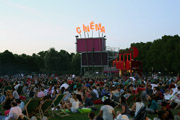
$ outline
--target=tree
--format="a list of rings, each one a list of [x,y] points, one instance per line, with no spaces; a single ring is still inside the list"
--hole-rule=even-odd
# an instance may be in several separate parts
[[[44,61],[45,65],[44,63],[46,71],[52,73],[56,72],[57,67],[58,63],[57,64],[58,60],[58,53],[54,48],[50,48],[47,52],[45,56],[44,57]]]
[[[72,65],[73,73],[78,74],[80,73],[80,54],[78,53],[74,55],[72,59]]]

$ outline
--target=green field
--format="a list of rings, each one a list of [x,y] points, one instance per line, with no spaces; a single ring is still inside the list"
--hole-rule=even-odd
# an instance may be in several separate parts
[[[60,120],[58,119],[65,120],[88,120],[88,113],[81,113],[83,114],[79,113],[70,113],[70,116],[62,117],[56,116],[53,118],[48,118],[51,120]],[[171,110],[173,113],[173,115],[177,115],[180,111],[180,108],[179,108],[175,110]],[[151,119],[154,119],[152,118],[157,117],[157,115],[155,114],[148,114],[147,116]],[[95,114],[98,115],[100,107],[102,106],[100,105],[96,105],[95,107],[99,110],[93,112],[97,113]],[[116,111],[121,111],[121,109],[120,108],[116,108],[115,111],[118,112]]]
[[[46,115],[44,116],[47,116],[49,120],[60,120],[58,119],[63,120],[88,120],[88,113],[69,113],[70,115],[69,116],[61,117],[60,117],[56,115],[54,117]],[[98,115],[100,108],[102,105],[95,105],[95,109],[96,107],[97,109],[98,110],[94,111],[96,115]],[[180,106],[178,109],[174,110],[173,109],[171,110],[173,113],[173,115],[177,115],[180,111]],[[157,115],[155,114],[148,114],[147,116],[151,119],[154,119],[152,118],[157,117]],[[4,111],[2,110],[2,106],[0,106],[0,110],[3,116]],[[121,111],[120,107],[118,108],[116,108],[115,111],[118,112],[116,111]],[[48,111],[49,115],[53,114],[49,111],[49,113]],[[59,112],[57,111],[56,111],[57,113]]]

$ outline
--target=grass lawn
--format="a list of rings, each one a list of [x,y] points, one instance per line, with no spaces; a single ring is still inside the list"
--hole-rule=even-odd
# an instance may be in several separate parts
[[[70,113],[70,116],[62,117],[56,116],[53,118],[48,119],[50,120],[60,120],[58,119],[65,120],[88,120],[88,113]],[[96,115],[98,114],[100,109],[101,105],[98,105],[94,106],[98,109],[95,111],[94,111]]]
[[[58,117],[60,116],[55,115],[55,117],[48,117],[49,120],[88,120],[88,113],[70,113],[70,116],[62,117]],[[96,107],[97,109],[98,110],[94,111],[96,115],[98,115],[100,108],[102,105],[95,105],[95,109]],[[173,115],[177,115],[180,111],[180,106],[179,108],[175,110],[171,110],[173,113]],[[152,119],[158,115],[154,114],[148,114],[147,116],[151,119]],[[3,114],[4,110],[3,112],[2,107],[0,104],[0,110]],[[121,109],[120,108],[116,108],[115,111],[118,112],[116,111],[121,111]],[[49,114],[53,114],[51,113],[49,112]]]
[[[62,117],[62,118],[58,116],[56,116],[53,118],[49,118],[49,120],[60,120],[58,119],[65,120],[89,120],[88,117],[88,113],[81,113],[83,114],[79,113],[70,113],[70,116]],[[173,113],[173,115],[177,115],[180,111],[180,108],[179,108],[175,110],[171,110]],[[95,106],[97,109],[97,111],[94,111],[96,115],[98,114],[100,109],[101,105],[97,105]],[[152,118],[157,117],[157,115],[155,114],[148,114],[147,116],[151,119],[154,119]],[[120,108],[116,108],[115,111],[118,112],[116,111],[121,111],[121,109]]]

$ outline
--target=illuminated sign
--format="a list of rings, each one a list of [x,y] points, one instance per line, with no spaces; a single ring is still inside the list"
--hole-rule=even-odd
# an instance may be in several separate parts
[[[96,24],[95,25],[93,21],[89,23],[91,24],[89,25],[87,25],[87,26],[83,24],[83,31],[86,32],[90,32],[90,30],[94,30],[99,31],[103,33],[105,33],[105,27],[100,24],[102,23]],[[76,31],[78,34],[82,34],[80,33],[82,32],[80,27],[76,27]]]

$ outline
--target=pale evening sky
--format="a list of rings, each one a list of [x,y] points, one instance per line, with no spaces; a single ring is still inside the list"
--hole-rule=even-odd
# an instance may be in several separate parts
[[[75,52],[76,50],[75,41],[76,43],[75,36],[77,35],[76,31],[76,27],[82,27],[82,24],[89,25],[92,20],[95,23],[101,23],[105,27],[106,33],[105,33],[107,40],[107,46],[123,48],[127,48],[130,47],[130,44],[136,42],[143,42],[152,41],[156,39],[160,38],[164,35],[173,35],[180,34],[180,1],[178,0],[0,0],[0,52],[3,52],[4,50],[8,50],[14,53],[20,54],[25,53],[31,55],[32,53],[36,53],[47,50],[52,47],[59,51],[59,50],[63,49],[69,52]],[[97,32],[94,31],[94,36],[97,36]]]

